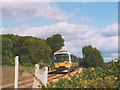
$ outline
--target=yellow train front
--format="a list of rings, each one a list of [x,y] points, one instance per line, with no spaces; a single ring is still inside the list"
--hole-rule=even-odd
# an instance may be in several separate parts
[[[73,67],[77,65],[77,61],[76,63],[77,60],[76,60],[74,55],[66,51],[58,51],[54,53],[54,65],[57,71],[58,70],[69,70]]]

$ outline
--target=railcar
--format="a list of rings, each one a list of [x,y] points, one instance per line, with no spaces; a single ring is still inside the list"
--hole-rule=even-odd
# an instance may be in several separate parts
[[[74,67],[78,66],[78,60],[76,56],[71,53],[67,51],[58,51],[54,53],[54,65],[57,71],[58,70],[70,70]]]

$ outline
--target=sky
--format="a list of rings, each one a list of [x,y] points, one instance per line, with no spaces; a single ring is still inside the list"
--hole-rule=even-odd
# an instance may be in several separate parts
[[[65,41],[65,45],[62,49],[66,50],[74,54],[79,57],[82,57],[82,48],[87,45],[91,45],[96,48],[100,51],[103,57],[105,62],[109,62],[113,57],[113,59],[117,57],[118,57],[118,3],[116,2],[43,2],[3,2],[2,5],[2,34],[13,34],[23,36],[31,36],[45,39],[55,34],[61,34],[63,38]]]

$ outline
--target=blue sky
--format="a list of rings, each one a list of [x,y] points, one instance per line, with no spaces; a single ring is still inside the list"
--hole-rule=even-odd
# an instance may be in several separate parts
[[[114,22],[118,22],[118,5],[117,7],[118,3],[116,2],[91,2],[87,3],[77,2],[60,2],[58,3],[58,2],[56,3],[58,7],[62,10],[68,12],[66,13],[76,12],[74,16],[74,18],[71,18],[73,19],[69,21],[69,23],[76,24],[80,24],[95,25],[97,29],[98,28],[103,28],[107,26],[105,25],[109,25],[113,23]],[[33,17],[33,18],[30,19],[26,21],[22,22],[17,22],[6,19],[3,19],[3,28],[4,26],[7,27],[14,27],[19,26],[23,24],[34,26],[47,25],[53,24],[55,23],[54,21],[46,20],[47,19]],[[84,17],[82,16],[87,17],[89,17],[95,20],[93,21],[95,22],[89,23],[83,22],[79,22],[78,19],[80,17]],[[104,20],[104,24],[103,22]]]
[[[78,13],[75,14],[75,18],[78,19],[80,17],[85,16],[83,17],[88,17],[93,18],[95,22],[91,23],[87,23],[89,24],[96,25],[94,26],[101,28],[99,27],[104,27],[109,24],[113,24],[111,23],[116,22],[118,21],[117,17],[118,17],[117,11],[118,13],[118,8],[117,4],[119,3],[115,2],[94,2],[84,3],[78,2],[80,3],[76,2],[72,3],[74,2],[69,3],[67,2],[65,3],[57,3],[58,7],[59,7],[63,10],[66,10],[68,12],[75,11]],[[77,24],[75,23],[79,24],[78,20],[77,22],[73,22],[73,23]],[[77,10],[79,11],[77,12],[76,10]],[[104,19],[104,24],[103,22]]]
[[[91,44],[92,46],[97,48],[101,51],[102,55],[107,62],[113,58],[117,57],[118,45],[118,40],[117,36],[118,30],[117,28],[118,24],[118,3],[116,2],[62,2],[48,3],[50,2],[43,3],[39,2],[39,3],[32,2],[32,3],[27,2],[19,3],[11,3],[5,2],[7,3],[3,3],[2,12],[3,17],[2,18],[2,25],[3,23],[2,29],[2,33],[5,34],[15,34],[23,36],[31,36],[43,38],[46,38],[53,35],[58,33],[62,35],[65,40],[65,45],[63,49],[67,50],[80,57],[82,57],[82,53],[81,50],[83,46]]]

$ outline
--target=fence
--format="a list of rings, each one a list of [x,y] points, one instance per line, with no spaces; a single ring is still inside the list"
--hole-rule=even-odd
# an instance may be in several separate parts
[[[46,88],[47,81],[48,69],[48,67],[43,68],[45,69],[39,69],[39,65],[37,63],[35,66],[35,76],[34,81],[33,88],[37,88],[42,87],[43,84]]]
[[[15,58],[15,66],[2,66],[2,83],[1,81],[2,85],[2,88],[40,88],[37,86],[40,86],[40,83],[38,82],[41,82],[43,86],[44,85],[46,87],[47,80],[48,68],[49,67],[45,67],[45,70],[41,69],[38,68],[39,65],[35,65],[35,67],[24,67],[20,65],[19,61],[19,57],[17,55]]]
[[[15,86],[13,87],[18,88],[18,69],[19,59],[18,61],[19,57],[17,55],[15,58]]]

